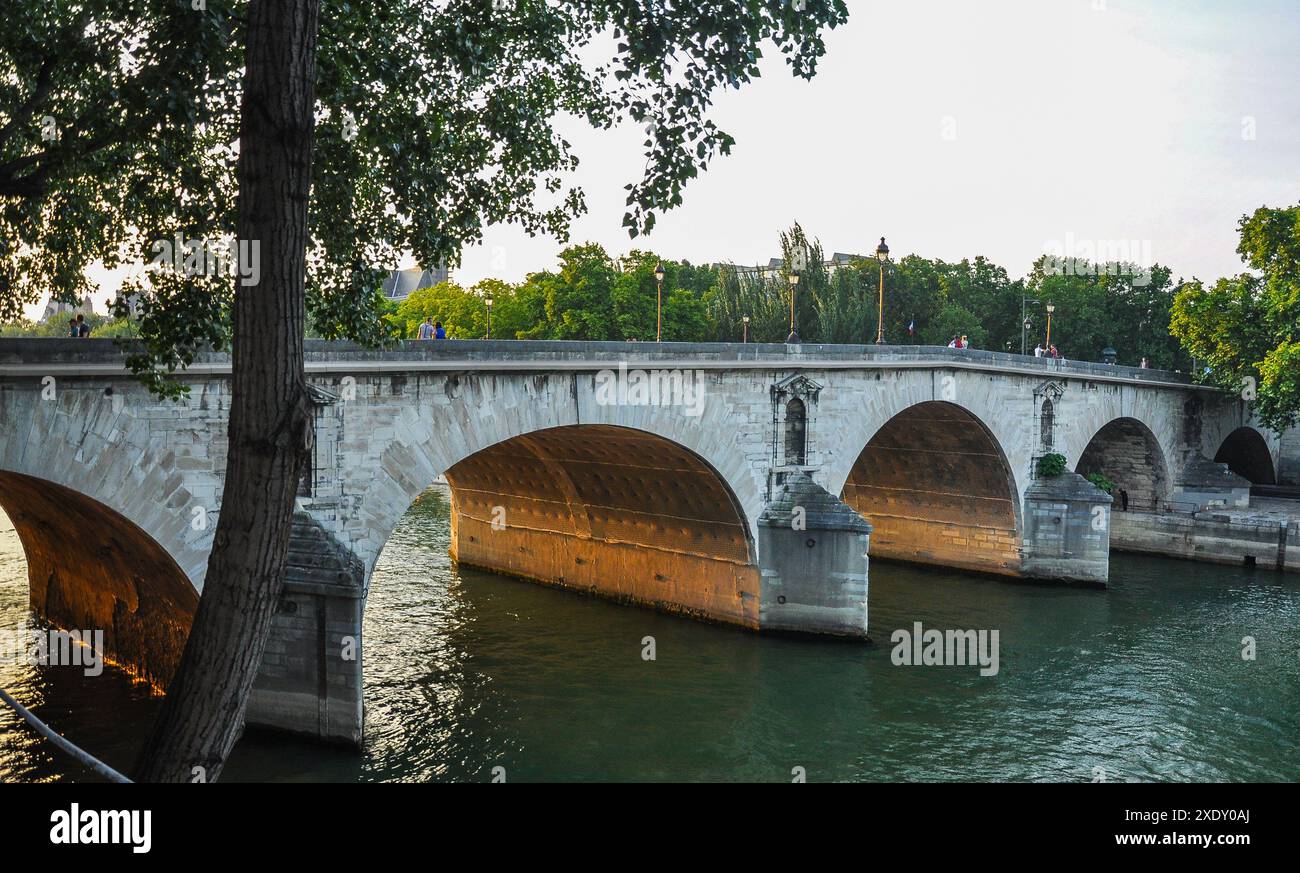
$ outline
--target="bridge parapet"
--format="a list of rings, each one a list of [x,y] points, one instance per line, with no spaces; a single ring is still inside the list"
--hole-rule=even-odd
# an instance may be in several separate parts
[[[1187,374],[1091,362],[1062,360],[975,349],[956,350],[938,346],[888,345],[743,343],[647,343],[529,340],[472,340],[402,341],[390,349],[369,349],[350,342],[308,340],[304,349],[308,372],[342,372],[350,368],[400,370],[405,365],[415,370],[478,369],[601,369],[597,365],[635,362],[670,368],[692,365],[701,369],[767,367],[809,368],[952,367],[1086,378],[1215,391],[1192,384]],[[85,375],[123,376],[126,357],[137,349],[131,342],[105,339],[0,338],[0,377],[34,375],[43,367],[53,372],[78,372]],[[226,352],[200,352],[189,369],[193,374],[228,373],[231,360]]]

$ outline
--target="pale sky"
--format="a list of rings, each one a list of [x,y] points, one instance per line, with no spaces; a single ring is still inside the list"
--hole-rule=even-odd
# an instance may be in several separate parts
[[[597,241],[617,256],[635,246],[692,262],[758,263],[779,255],[777,235],[796,220],[831,251],[870,252],[883,234],[896,257],[911,253],[951,260],[983,254],[1020,277],[1043,251],[1068,245],[1120,246],[1173,268],[1176,275],[1211,279],[1243,269],[1235,250],[1237,219],[1261,205],[1287,206],[1300,202],[1300,31],[1295,0],[1236,0],[1232,3],[1164,0],[848,0],[851,20],[828,36],[826,53],[812,82],[794,80],[775,47],[767,46],[762,79],[719,97],[712,118],[738,140],[731,153],[686,187],[683,207],[661,215],[650,238],[630,241],[622,227],[624,186],[640,173],[642,130],[632,124],[606,134],[565,125],[583,163],[574,178],[585,190],[591,212],[573,225],[572,242]],[[511,281],[555,265],[559,244],[506,227],[490,227],[483,245],[467,250],[456,278],[467,285],[489,275]]]
[[[767,52],[763,78],[719,100],[713,118],[738,140],[731,154],[686,187],[683,207],[662,215],[648,241],[630,241],[621,227],[624,191],[643,163],[635,126],[608,134],[573,132],[584,162],[578,173],[592,211],[573,226],[573,241],[598,241],[614,254],[641,246],[677,260],[754,263],[779,255],[777,234],[797,220],[830,251],[870,252],[883,234],[897,257],[909,253],[952,260],[984,254],[1019,277],[1052,242],[1123,243],[1186,276],[1209,278],[1240,271],[1235,228],[1239,216],[1261,205],[1292,205],[1300,200],[1300,30],[1295,1],[1176,2],[1165,0],[915,0],[888,3],[849,0],[850,22],[830,34],[818,74],[810,83],[792,79],[775,50]],[[491,228],[483,246],[466,251],[457,278],[468,283],[492,275],[512,281],[554,264],[557,245],[504,228]]]

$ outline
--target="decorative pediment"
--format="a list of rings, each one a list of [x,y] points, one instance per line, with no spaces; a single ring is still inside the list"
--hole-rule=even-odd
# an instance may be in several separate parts
[[[1059,399],[1063,395],[1065,388],[1060,383],[1053,380],[1050,380],[1042,383],[1034,389],[1034,394],[1035,398],[1045,397],[1054,401]]]
[[[340,394],[317,384],[309,382],[307,385],[307,391],[309,399],[314,406],[328,406],[338,403],[342,398]]]
[[[773,384],[770,389],[774,401],[780,401],[788,397],[796,397],[809,400],[816,401],[823,386],[801,374],[793,374]]]

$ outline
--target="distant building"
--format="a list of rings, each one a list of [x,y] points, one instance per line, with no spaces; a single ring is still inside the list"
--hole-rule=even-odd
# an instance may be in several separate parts
[[[384,294],[389,300],[402,301],[411,293],[416,290],[435,286],[444,282],[450,281],[451,273],[448,267],[444,264],[432,270],[417,268],[391,271],[381,287]]]
[[[761,278],[769,278],[783,275],[785,271],[785,261],[780,258],[770,258],[767,264],[750,267],[731,264],[714,264],[715,268],[731,267],[738,273],[755,275]],[[841,267],[850,265],[858,260],[872,260],[872,256],[868,256],[837,252],[823,263],[829,275]]]
[[[42,322],[46,321],[58,315],[66,315],[73,317],[78,314],[89,315],[93,314],[93,308],[91,300],[88,295],[80,304],[68,303],[52,299],[47,302],[45,309],[40,318]]]

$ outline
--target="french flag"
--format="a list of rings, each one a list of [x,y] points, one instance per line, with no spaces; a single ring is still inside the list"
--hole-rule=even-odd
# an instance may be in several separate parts
[[[914,318],[909,324],[907,329],[909,335],[914,335],[915,331],[915,323]]]

